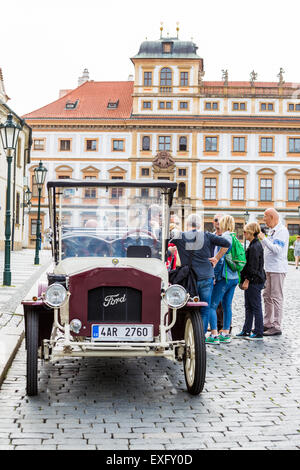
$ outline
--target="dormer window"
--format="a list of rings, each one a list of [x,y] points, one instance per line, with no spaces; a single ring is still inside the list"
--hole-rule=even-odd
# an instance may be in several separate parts
[[[171,53],[172,51],[172,42],[165,42],[162,44],[163,48],[163,53]]]
[[[107,105],[107,108],[110,109],[114,109],[118,108],[119,100],[115,101],[109,101]]]
[[[76,102],[68,101],[66,102],[65,109],[67,110],[71,110],[76,108],[78,103],[78,100],[74,101]]]

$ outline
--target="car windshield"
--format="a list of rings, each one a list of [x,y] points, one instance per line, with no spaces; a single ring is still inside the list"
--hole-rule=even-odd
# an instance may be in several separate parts
[[[147,257],[162,259],[163,215],[165,210],[161,188],[141,188],[112,186],[106,187],[89,186],[85,185],[77,188],[68,186],[56,188],[55,216],[60,259],[75,257]]]

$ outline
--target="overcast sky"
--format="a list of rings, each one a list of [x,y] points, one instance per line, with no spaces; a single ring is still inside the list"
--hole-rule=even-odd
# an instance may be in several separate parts
[[[299,21],[300,5],[299,0],[209,0],[109,0],[13,0],[0,0],[0,66],[3,72],[6,92],[11,99],[8,104],[20,116],[56,100],[60,89],[75,88],[84,68],[88,68],[91,80],[100,81],[127,80],[129,75],[133,73],[133,65],[129,58],[137,54],[141,41],[158,39],[160,35],[160,21],[164,26],[164,35],[176,36],[176,21],[180,26],[179,39],[192,40],[198,45],[198,55],[204,59],[205,80],[222,80],[222,69],[229,69],[229,80],[248,80],[252,69],[258,74],[258,81],[276,81],[281,66],[285,70],[284,78],[286,82],[300,82],[299,49]]]

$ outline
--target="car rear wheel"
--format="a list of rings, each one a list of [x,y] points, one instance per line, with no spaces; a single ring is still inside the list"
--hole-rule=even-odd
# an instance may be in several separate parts
[[[38,330],[39,320],[38,313],[33,311],[28,311],[26,317],[26,339],[27,359],[26,370],[27,374],[26,379],[26,391],[28,396],[34,396],[38,394]]]
[[[204,387],[206,374],[206,353],[205,338],[200,311],[197,310],[187,313],[185,320],[184,337],[185,343],[185,347],[184,362],[183,360],[185,379],[188,392],[193,395],[201,393]]]

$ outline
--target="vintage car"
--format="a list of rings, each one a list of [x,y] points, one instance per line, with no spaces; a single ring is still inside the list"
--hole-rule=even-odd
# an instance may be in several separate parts
[[[202,391],[205,383],[206,365],[205,339],[200,312],[203,303],[196,297],[192,298],[181,285],[169,285],[166,261],[169,237],[170,209],[177,184],[167,180],[138,180],[134,181],[116,180],[82,180],[61,179],[47,182],[50,218],[50,226],[47,230],[53,253],[53,272],[47,273],[48,283],[41,283],[35,297],[23,301],[25,324],[25,344],[27,352],[27,395],[32,396],[38,394],[38,359],[54,361],[69,357],[161,357],[183,362],[185,379],[188,392],[196,395]]]

